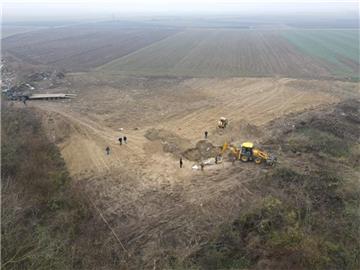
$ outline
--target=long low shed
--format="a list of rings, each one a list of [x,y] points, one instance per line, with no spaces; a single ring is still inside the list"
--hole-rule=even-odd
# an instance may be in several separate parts
[[[43,100],[56,99],[64,99],[73,98],[77,96],[74,94],[69,94],[59,93],[57,94],[34,94],[28,97],[29,100],[38,100],[45,99]]]

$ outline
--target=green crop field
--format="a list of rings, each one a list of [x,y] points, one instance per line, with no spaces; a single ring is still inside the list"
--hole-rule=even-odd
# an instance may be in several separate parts
[[[331,72],[335,75],[356,75],[359,71],[359,34],[358,30],[292,30],[283,32],[283,36],[300,50],[305,53],[313,57],[321,59],[329,63],[331,67]]]
[[[324,77],[341,76],[352,77],[356,76],[359,62],[355,60],[359,53],[356,42],[357,37],[354,31],[343,30],[309,31],[302,30],[284,31],[229,29],[192,29],[184,31],[101,66],[98,70],[112,74],[135,75],[204,76],[214,77],[219,76],[278,76],[301,77]]]

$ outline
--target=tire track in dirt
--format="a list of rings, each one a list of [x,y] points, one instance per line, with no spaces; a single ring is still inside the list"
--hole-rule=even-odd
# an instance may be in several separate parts
[[[250,82],[244,83],[240,80],[215,80],[201,81],[194,81],[191,86],[195,91],[199,91],[209,96],[209,106],[203,108],[189,114],[181,118],[173,119],[161,124],[161,127],[165,128],[193,141],[201,138],[205,130],[214,131],[218,120],[221,116],[225,116],[231,121],[246,121],[252,124],[259,125],[265,124],[266,122],[290,112],[299,111],[322,104],[337,102],[339,99],[330,95],[316,91],[311,92],[299,91],[288,88],[287,83],[293,79],[250,79]]]
[[[191,172],[179,171],[177,168],[177,161],[170,155],[152,155],[144,150],[144,145],[150,142],[143,136],[145,130],[139,130],[133,131],[131,130],[125,131],[128,138],[128,143],[121,146],[117,140],[120,133],[75,112],[64,111],[57,103],[33,103],[34,106],[43,111],[55,113],[64,118],[66,122],[71,123],[71,128],[69,138],[66,142],[60,145],[61,150],[68,167],[72,175],[85,175],[89,174],[99,175],[111,173],[127,173],[154,183],[159,183],[181,177]],[[111,152],[108,157],[105,153],[106,146],[110,146]]]
[[[183,100],[185,111],[163,121],[153,120],[152,124],[141,125],[138,130],[125,130],[124,133],[108,127],[101,117],[94,117],[76,111],[70,106],[64,106],[60,103],[50,102],[28,103],[42,111],[56,114],[70,124],[69,136],[60,146],[63,156],[76,180],[82,181],[94,201],[127,249],[133,254],[139,254],[144,261],[153,262],[166,249],[185,255],[190,250],[195,250],[206,241],[215,227],[226,219],[230,220],[254,195],[248,188],[248,183],[265,172],[264,169],[253,164],[238,163],[234,165],[228,163],[207,168],[203,172],[190,170],[192,163],[185,160],[185,168],[179,169],[177,160],[171,154],[163,152],[161,143],[149,141],[143,136],[148,128],[164,128],[194,142],[202,138],[204,129],[213,131],[220,116],[225,116],[235,123],[243,120],[260,125],[279,116],[313,106],[337,101],[337,99],[317,91],[299,91],[288,86],[290,79],[231,79],[227,80],[209,79],[195,79],[185,81],[184,85],[204,96],[204,102],[191,113],[186,113],[187,100]],[[88,99],[84,94],[82,105],[91,107],[91,104],[101,104],[102,93],[96,100],[96,96]],[[118,136],[125,133],[129,140],[129,144],[120,146],[117,140]],[[105,153],[105,148],[108,144],[112,151],[109,157]],[[157,97],[160,105],[162,96]],[[219,136],[219,143],[225,136]]]

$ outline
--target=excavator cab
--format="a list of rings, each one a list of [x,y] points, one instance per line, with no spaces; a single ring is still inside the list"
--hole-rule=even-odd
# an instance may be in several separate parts
[[[250,161],[253,160],[253,143],[249,142],[244,142],[241,146],[240,160],[244,162]]]

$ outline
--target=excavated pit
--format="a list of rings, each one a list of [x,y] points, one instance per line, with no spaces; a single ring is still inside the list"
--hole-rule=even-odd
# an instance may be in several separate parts
[[[210,142],[207,140],[199,140],[194,148],[187,149],[187,150],[183,152],[183,156],[187,159],[191,161],[201,161],[205,159],[210,159],[208,158],[214,157],[220,153],[220,147],[216,146],[215,146]]]

